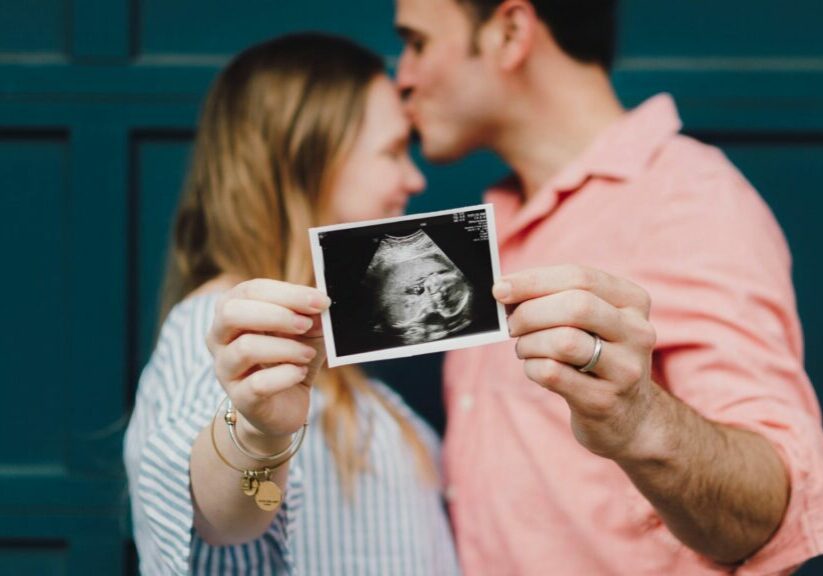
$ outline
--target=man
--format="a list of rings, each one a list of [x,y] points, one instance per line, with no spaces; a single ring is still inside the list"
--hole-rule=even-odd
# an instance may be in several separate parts
[[[495,286],[495,296],[510,307],[511,342],[448,354],[444,377],[448,419],[444,457],[461,563],[468,574],[706,574],[734,570],[741,574],[783,573],[823,550],[823,445],[818,404],[802,365],[802,340],[790,277],[790,258],[782,233],[762,200],[717,150],[679,135],[680,122],[670,97],[659,95],[632,112],[623,111],[607,76],[613,53],[614,1],[589,0],[396,0],[396,25],[406,44],[396,74],[427,157],[435,161],[452,161],[479,147],[494,150],[512,167],[514,175],[487,195],[496,210],[503,280]]]

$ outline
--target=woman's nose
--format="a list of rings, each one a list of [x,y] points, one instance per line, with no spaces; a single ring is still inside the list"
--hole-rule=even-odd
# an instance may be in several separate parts
[[[405,183],[408,193],[413,194],[419,194],[425,189],[426,183],[425,177],[411,159],[409,159],[406,174]]]

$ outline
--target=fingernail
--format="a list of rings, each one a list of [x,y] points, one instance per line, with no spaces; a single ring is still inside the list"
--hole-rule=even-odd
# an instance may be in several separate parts
[[[294,327],[301,332],[305,332],[311,328],[314,322],[311,319],[304,316],[297,316],[294,321]]]
[[[329,307],[331,303],[331,299],[324,295],[315,294],[308,297],[309,302],[308,305],[311,309],[317,312],[321,312]]]
[[[498,281],[493,288],[493,293],[495,297],[499,300],[504,300],[508,298],[511,294],[511,284],[507,281]]]
[[[316,349],[310,348],[304,348],[302,352],[302,356],[306,361],[310,361],[314,359],[317,353]]]

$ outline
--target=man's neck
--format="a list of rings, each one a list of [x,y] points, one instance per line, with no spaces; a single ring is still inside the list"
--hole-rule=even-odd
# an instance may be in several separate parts
[[[494,149],[514,171],[520,180],[526,201],[532,197],[552,178],[578,157],[605,129],[625,113],[616,96],[606,73],[599,68],[579,65],[566,73],[567,80],[538,76],[529,83],[529,89],[521,91],[519,101],[512,103],[511,112],[505,127],[500,133]]]

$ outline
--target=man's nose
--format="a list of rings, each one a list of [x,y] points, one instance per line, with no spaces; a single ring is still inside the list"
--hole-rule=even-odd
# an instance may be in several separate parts
[[[407,47],[402,52],[397,62],[396,75],[396,84],[401,97],[405,101],[410,97],[413,90],[414,80],[413,72],[408,49]]]

